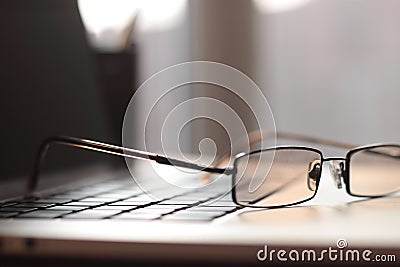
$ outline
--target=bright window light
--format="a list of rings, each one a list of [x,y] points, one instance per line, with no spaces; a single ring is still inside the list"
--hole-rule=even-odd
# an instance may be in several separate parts
[[[144,0],[140,16],[140,29],[144,31],[161,31],[167,29],[172,28],[178,24],[181,20],[185,10],[187,2],[187,0]]]
[[[288,11],[293,9],[298,8],[306,4],[312,0],[253,0],[257,8],[263,12],[268,13],[276,13]]]
[[[78,5],[82,20],[89,35],[89,39],[94,46],[102,49],[111,50],[115,50],[122,49],[127,42],[132,30],[131,27],[135,17],[139,14],[139,26],[140,30],[164,30],[175,25],[179,20],[180,16],[186,5],[186,0],[94,0],[78,0]]]

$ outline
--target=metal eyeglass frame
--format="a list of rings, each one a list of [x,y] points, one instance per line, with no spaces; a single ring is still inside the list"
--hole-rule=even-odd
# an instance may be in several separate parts
[[[349,177],[350,161],[353,154],[359,151],[369,149],[388,146],[397,147],[400,149],[400,145],[396,144],[379,144],[360,146],[319,138],[299,134],[283,132],[276,133],[276,138],[282,138],[302,141],[342,148],[349,149],[345,157],[334,157],[324,158],[321,151],[312,147],[302,146],[279,146],[263,149],[254,150],[248,153],[240,153],[234,157],[234,167],[210,167],[176,159],[153,153],[112,145],[91,140],[72,137],[53,137],[45,139],[40,146],[36,156],[31,174],[28,178],[26,185],[25,197],[31,197],[37,185],[41,167],[47,151],[50,145],[56,144],[80,148],[128,158],[147,160],[155,161],[160,164],[186,168],[203,171],[209,173],[202,177],[206,181],[210,179],[210,174],[219,174],[232,175],[232,198],[235,203],[241,206],[252,207],[252,205],[245,205],[237,201],[235,187],[236,164],[238,159],[248,155],[265,151],[274,150],[294,149],[312,151],[318,153],[321,158],[320,166],[315,166],[320,169],[317,176],[315,178],[316,186],[314,194],[309,198],[292,203],[274,206],[266,206],[262,208],[279,208],[299,204],[307,201],[313,198],[316,194],[320,180],[322,163],[331,161],[340,162],[339,169],[334,178],[337,187],[341,189],[341,180],[346,186],[346,192],[350,195],[360,197],[380,197],[388,195],[368,196],[353,194],[350,188]],[[260,141],[262,136],[269,137],[271,133],[255,132],[249,134],[248,139],[250,144]],[[229,158],[229,152],[217,161],[216,166],[218,166]],[[370,151],[373,153],[381,153]]]

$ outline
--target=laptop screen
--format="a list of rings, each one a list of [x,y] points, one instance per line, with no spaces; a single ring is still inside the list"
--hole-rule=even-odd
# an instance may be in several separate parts
[[[31,168],[36,151],[43,139],[50,136],[59,135],[68,135],[91,138],[97,140],[106,141],[106,128],[101,98],[97,81],[95,63],[95,54],[88,46],[83,25],[79,13],[76,1],[53,1],[49,0],[31,1],[8,0],[0,2],[0,24],[2,28],[2,36],[0,44],[0,110],[2,125],[0,133],[2,151],[1,156],[1,163],[2,172],[0,182],[15,177],[27,176]],[[65,168],[72,165],[91,161],[92,157],[86,158],[86,154],[73,151],[65,151],[61,148],[52,150],[45,164],[52,169]]]

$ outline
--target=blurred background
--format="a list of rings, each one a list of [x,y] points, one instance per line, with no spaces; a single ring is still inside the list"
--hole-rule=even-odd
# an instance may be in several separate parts
[[[0,3],[1,40],[0,45],[0,73],[1,159],[2,179],[27,176],[37,148],[44,138],[55,135],[79,136],[120,145],[124,112],[136,88],[153,74],[171,65],[194,60],[208,60],[224,63],[240,70],[256,82],[268,100],[274,115],[277,131],[281,130],[314,135],[357,144],[380,142],[400,142],[400,106],[400,35],[398,29],[400,22],[400,2],[396,0],[149,0],[115,0],[11,1],[5,0]],[[211,135],[223,148],[228,141],[222,130],[204,121],[186,132],[186,138],[182,138],[182,150],[197,152],[198,141]],[[88,156],[83,152],[58,149],[48,159],[50,168],[65,168],[97,160],[96,156]],[[211,96],[233,105],[239,105],[228,95],[221,94],[210,85],[188,87],[182,94]],[[163,114],[179,103],[167,101],[159,112],[159,124],[163,123]],[[156,145],[149,148],[155,153],[162,149]],[[239,113],[246,117],[246,110],[237,107]],[[150,90],[148,94],[158,93]]]

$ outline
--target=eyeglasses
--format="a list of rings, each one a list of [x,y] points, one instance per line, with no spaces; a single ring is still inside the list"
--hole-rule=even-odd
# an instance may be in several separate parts
[[[278,138],[286,138],[305,141],[350,149],[344,157],[334,157],[324,158],[320,150],[304,146],[280,146],[263,149],[254,150],[248,153],[240,153],[234,158],[233,167],[224,168],[204,166],[147,152],[112,145],[89,140],[70,137],[57,137],[46,139],[40,147],[34,163],[33,171],[27,182],[26,192],[28,196],[32,194],[37,184],[41,164],[48,148],[52,144],[58,144],[82,148],[129,158],[149,160],[162,164],[214,173],[230,175],[232,179],[232,198],[235,203],[242,206],[261,208],[278,208],[302,203],[313,198],[317,194],[321,176],[323,163],[328,162],[333,177],[337,187],[341,189],[343,181],[348,194],[361,197],[381,197],[395,192],[400,189],[400,145],[394,144],[384,144],[356,147],[352,145],[329,140],[288,133],[277,133]],[[256,142],[261,135],[249,135],[250,144]],[[217,163],[218,167],[226,158],[226,155]]]

